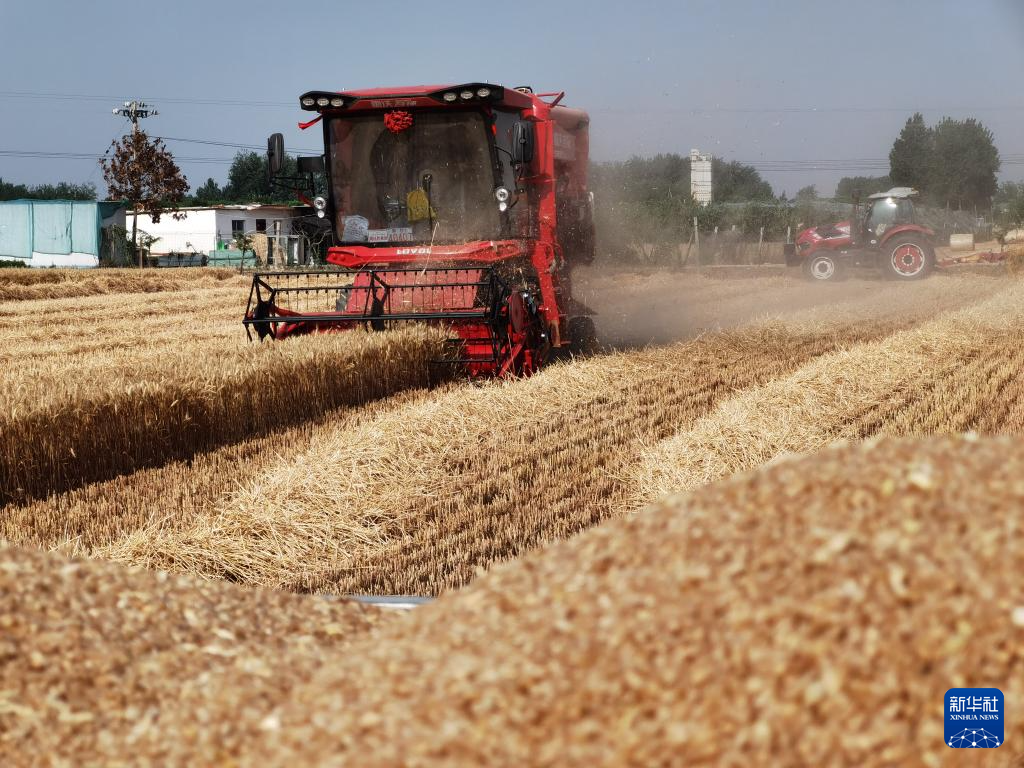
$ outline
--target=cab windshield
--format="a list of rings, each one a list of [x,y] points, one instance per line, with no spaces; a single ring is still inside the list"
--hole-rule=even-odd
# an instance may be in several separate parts
[[[328,126],[330,169],[338,239],[342,244],[427,242],[452,243],[499,238],[503,222],[495,198],[495,168],[487,123],[480,112],[446,110],[434,112],[426,111],[392,112],[389,119],[382,113],[334,118]]]

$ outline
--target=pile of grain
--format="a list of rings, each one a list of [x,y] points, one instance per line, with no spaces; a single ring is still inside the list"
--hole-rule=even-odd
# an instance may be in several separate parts
[[[394,616],[355,604],[237,588],[183,577],[129,570],[96,562],[77,562],[30,550],[0,547],[0,760],[4,765],[136,763],[164,764],[180,732],[205,756],[204,763],[221,762],[240,749],[239,740],[254,736],[272,704],[282,699],[297,682],[310,679],[329,654],[343,648]],[[213,699],[219,708],[236,708],[238,722],[221,722],[205,709]],[[137,752],[135,742],[146,745],[147,752]]]
[[[1010,439],[949,438],[849,446],[781,464],[667,501],[627,520],[614,521],[503,568],[426,608],[386,639],[359,648],[360,659],[332,667],[292,695],[252,755],[270,755],[277,764],[446,765],[770,765],[845,766],[941,764],[949,753],[943,742],[942,694],[953,686],[996,686],[1006,692],[1008,713],[1024,707],[1024,587],[1018,575],[1024,563],[1024,448]],[[1000,763],[1024,745],[1024,721],[1011,715]]]

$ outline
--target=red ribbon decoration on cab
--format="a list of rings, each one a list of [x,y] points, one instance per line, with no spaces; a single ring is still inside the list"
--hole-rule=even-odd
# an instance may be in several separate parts
[[[399,110],[394,110],[384,114],[384,123],[386,128],[393,133],[397,134],[411,127],[413,123],[413,117],[410,112]]]

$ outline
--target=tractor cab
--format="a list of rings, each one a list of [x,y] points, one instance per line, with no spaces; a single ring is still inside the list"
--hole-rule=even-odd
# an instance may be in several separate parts
[[[886,277],[901,281],[919,279],[928,275],[935,265],[934,233],[918,223],[912,198],[918,194],[916,190],[906,187],[896,187],[887,191],[870,195],[865,209],[861,213],[856,201],[851,219],[834,224],[804,229],[794,243],[786,247],[786,266],[800,266],[807,277],[815,281],[832,281],[842,277],[855,267],[879,268]]]
[[[915,211],[912,198],[917,195],[916,190],[902,187],[892,189],[887,192],[873,194],[869,196],[861,223],[860,235],[867,243],[876,242],[892,227],[906,224],[916,224]]]

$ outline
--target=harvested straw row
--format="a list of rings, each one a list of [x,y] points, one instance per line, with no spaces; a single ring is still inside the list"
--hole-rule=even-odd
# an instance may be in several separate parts
[[[49,554],[0,546],[0,761],[5,765],[81,765],[172,764],[177,730],[164,727],[165,717],[177,722],[207,757],[202,764],[230,764],[241,740],[257,737],[269,703],[279,701],[300,681],[312,679],[326,658],[396,617],[355,604],[292,596],[199,581],[185,577],[132,571],[96,562],[74,562]],[[221,723],[209,719],[206,707],[215,691],[217,705],[236,709],[236,723]],[[153,747],[153,752],[139,753],[136,742]]]
[[[0,302],[80,297],[105,294],[153,293],[216,285],[235,284],[240,288],[252,279],[235,271],[224,269],[170,269],[157,271],[113,269],[79,270],[64,269],[44,270],[0,269]]]
[[[302,452],[324,432],[338,429],[351,430],[385,410],[424,396],[421,391],[413,390],[354,408],[331,412],[318,419],[276,430],[264,437],[248,439],[180,460],[77,488],[20,506],[9,505],[0,512],[0,539],[19,545],[60,550],[69,555],[89,556],[98,548],[130,535],[141,529],[181,528],[191,524],[197,518],[214,514],[215,504],[239,487],[260,477],[289,456]]]
[[[626,467],[641,445],[706,412],[719,397],[794,369],[804,361],[859,340],[877,338],[910,321],[904,316],[899,321],[862,323],[824,334],[793,333],[774,325],[708,337],[672,348],[608,356],[553,368],[529,380],[447,392],[386,411],[354,428],[325,429],[310,446],[216,505],[215,512],[181,527],[154,524],[94,552],[96,556],[159,568],[188,570],[205,576],[302,589],[428,594],[469,581],[480,567],[514,556],[540,542],[571,535],[610,514]]]
[[[240,342],[246,338],[241,323],[244,307],[244,298],[235,287],[138,295],[97,296],[71,300],[30,301],[0,305],[0,360],[16,362],[18,366],[4,372],[5,379],[17,375],[28,360],[37,365],[46,358],[61,363],[71,356],[78,356],[77,365],[107,362],[110,350],[128,350],[138,355],[157,347],[178,347],[187,343],[202,343],[214,338],[232,338]]]
[[[633,471],[634,506],[765,464],[784,454],[816,451],[834,440],[863,437],[877,432],[907,434],[960,431],[977,427],[1015,432],[1024,429],[1024,421],[992,421],[992,413],[1010,413],[1011,403],[998,395],[1001,387],[1021,376],[1022,350],[1020,335],[1024,320],[1024,286],[1016,282],[995,297],[972,308],[946,315],[914,330],[813,360],[790,376],[738,394],[688,428],[651,449]]]
[[[1024,453],[1018,440],[934,439],[842,447],[814,457],[782,463],[663,503],[627,520],[615,521],[498,570],[380,634],[296,690],[276,713],[278,727],[261,734],[244,755],[278,764],[501,766],[698,765],[876,766],[960,764],[943,741],[942,696],[947,687],[996,685],[1006,691],[1008,714],[1024,707],[1024,646],[1020,643],[1024,590],[1018,575],[1024,564]],[[1009,765],[1024,740],[1024,720],[1010,716],[1005,747],[972,765]]]
[[[163,379],[138,378],[132,373],[81,381],[68,388],[75,396],[33,403],[16,391],[0,415],[0,504],[40,496],[160,463],[320,415],[339,406],[357,405],[404,389],[427,386],[432,375],[430,361],[444,355],[444,335],[424,328],[411,328],[386,334],[350,333],[298,339],[275,345],[210,344],[204,349],[207,359],[190,359],[190,353],[163,356]]]

